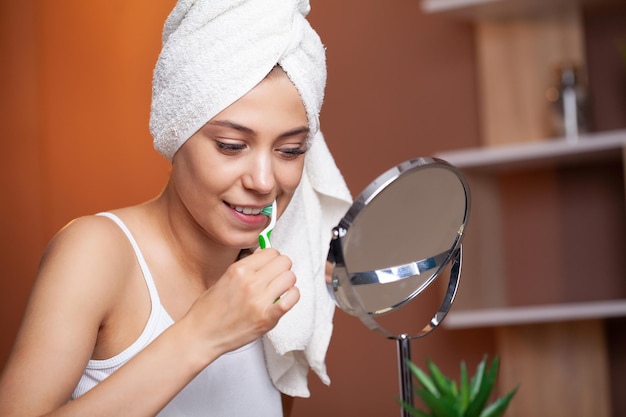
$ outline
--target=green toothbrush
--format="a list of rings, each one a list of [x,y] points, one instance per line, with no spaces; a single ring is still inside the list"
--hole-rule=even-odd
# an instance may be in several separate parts
[[[272,204],[267,206],[262,209],[261,214],[265,215],[270,217],[270,222],[268,226],[259,234],[259,244],[261,249],[271,248],[270,236],[276,222],[276,211],[277,213],[276,204],[276,200],[274,200]]]

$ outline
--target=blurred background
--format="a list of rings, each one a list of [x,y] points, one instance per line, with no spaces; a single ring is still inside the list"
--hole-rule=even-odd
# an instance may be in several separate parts
[[[622,0],[458,0],[312,0],[310,20],[327,47],[328,81],[321,128],[354,197],[382,172],[399,163],[418,156],[440,156],[458,165],[468,175],[474,196],[460,291],[448,324],[412,344],[412,360],[422,367],[430,357],[451,377],[458,377],[460,361],[466,361],[471,373],[484,354],[501,356],[500,393],[522,385],[508,412],[508,416],[626,416],[626,400],[619,390],[626,382],[626,277],[626,238],[624,168],[626,133],[626,2]],[[144,201],[157,195],[166,182],[170,164],[153,150],[148,129],[152,71],[159,51],[162,25],[175,0],[100,0],[0,1],[0,122],[7,152],[0,167],[0,367],[8,357],[46,241],[73,218]],[[328,388],[311,375],[311,398],[296,400],[293,417],[328,415],[388,416],[400,413],[396,345],[338,309],[327,363],[332,382]],[[435,311],[438,299],[417,300],[402,310],[408,333],[424,326],[412,318]],[[575,135],[563,128],[572,120],[563,103],[567,87],[576,94]]]

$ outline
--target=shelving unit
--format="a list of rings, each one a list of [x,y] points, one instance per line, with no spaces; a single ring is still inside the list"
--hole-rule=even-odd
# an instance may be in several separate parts
[[[617,161],[623,165],[626,160],[626,130],[604,132],[582,136],[574,142],[561,138],[555,140],[486,148],[478,148],[445,152],[435,155],[460,168],[472,181],[479,194],[486,190],[480,190],[481,185],[485,185],[485,178],[506,174],[551,169],[561,167],[587,165],[603,165]],[[531,306],[492,308],[482,308],[478,305],[451,311],[443,326],[453,329],[462,328],[517,325],[574,320],[584,320],[626,316],[626,299]],[[482,201],[476,202],[480,210]]]
[[[461,169],[467,177],[472,191],[472,211],[465,248],[464,276],[474,284],[459,295],[456,311],[574,302],[584,302],[626,298],[626,263],[619,254],[626,249],[626,183],[624,169],[626,158],[626,130],[587,135],[572,143],[564,139],[444,152],[436,155]],[[595,280],[593,288],[589,288],[588,279],[593,273],[607,275],[603,280]]]
[[[464,250],[463,278],[455,305],[442,325],[449,329],[492,327],[503,364],[501,386],[505,389],[524,381],[533,388],[522,391],[512,406],[511,415],[557,416],[588,415],[611,417],[610,372],[605,319],[626,316],[626,263],[623,256],[626,251],[626,193],[624,168],[626,159],[626,130],[587,135],[572,143],[564,139],[443,152],[436,156],[458,167],[467,177],[472,193],[472,206]],[[554,398],[545,396],[556,388],[566,407],[553,408]],[[569,390],[572,371],[582,380],[593,381],[593,386],[579,382]],[[595,396],[580,396],[580,391],[602,393]],[[545,362],[549,357],[556,365]]]
[[[464,245],[463,275],[455,305],[442,325],[448,329],[489,328],[493,330],[497,353],[502,358],[499,385],[504,392],[521,383],[520,389],[506,416],[563,417],[613,417],[612,408],[626,409],[620,396],[611,395],[611,386],[622,386],[626,379],[611,361],[624,362],[622,350],[608,347],[607,320],[626,317],[626,129],[582,135],[575,141],[553,137],[547,124],[548,105],[543,93],[551,85],[554,66],[564,60],[586,66],[581,7],[588,4],[609,3],[604,0],[421,0],[424,12],[451,19],[464,19],[475,24],[482,147],[441,153],[436,156],[460,168],[466,174],[472,193],[471,213]],[[617,359],[610,357],[609,351],[620,354]]]

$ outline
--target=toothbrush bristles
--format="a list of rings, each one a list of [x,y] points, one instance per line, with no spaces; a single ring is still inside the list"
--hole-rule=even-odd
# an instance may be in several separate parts
[[[272,206],[271,204],[265,207],[261,210],[261,214],[268,216],[271,216],[272,214]]]

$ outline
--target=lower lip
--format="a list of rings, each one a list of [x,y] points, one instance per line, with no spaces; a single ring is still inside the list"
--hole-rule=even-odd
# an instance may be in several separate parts
[[[260,214],[257,215],[245,214],[235,210],[232,207],[228,206],[231,212],[236,219],[247,226],[258,228],[262,227],[266,225],[268,221],[268,216]]]

